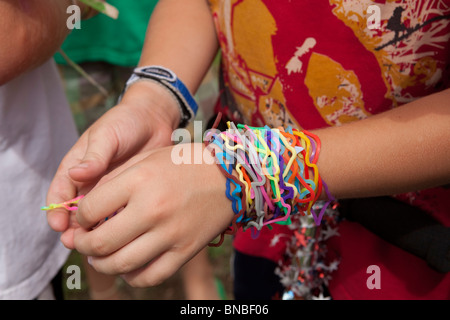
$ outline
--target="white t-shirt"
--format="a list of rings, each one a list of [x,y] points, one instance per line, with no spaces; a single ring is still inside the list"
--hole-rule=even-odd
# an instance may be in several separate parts
[[[52,59],[41,66],[14,79],[5,85],[0,86],[0,299],[32,299],[39,295],[64,264],[70,252],[59,242],[60,234],[53,231],[48,225],[45,212],[39,209],[44,206],[48,188],[62,158],[77,139],[77,133],[56,66]]]

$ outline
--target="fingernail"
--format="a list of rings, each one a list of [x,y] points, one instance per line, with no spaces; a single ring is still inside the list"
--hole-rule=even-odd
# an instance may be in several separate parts
[[[92,266],[92,257],[90,256],[88,256],[87,259],[88,264]]]
[[[81,162],[81,163],[71,168],[71,169],[78,168],[83,169],[88,167],[88,163],[84,162]]]

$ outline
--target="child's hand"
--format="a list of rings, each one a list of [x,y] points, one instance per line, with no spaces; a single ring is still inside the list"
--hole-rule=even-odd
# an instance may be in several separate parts
[[[169,93],[163,88],[151,83],[135,83],[128,91],[121,103],[106,113],[84,133],[64,158],[59,167],[52,182],[47,195],[47,204],[64,202],[77,196],[89,192],[101,177],[120,165],[125,161],[136,154],[171,144],[170,137],[179,120],[179,113],[178,108]],[[49,225],[56,231],[61,232],[68,231],[71,225],[68,212],[63,209],[56,209],[48,212],[47,217]],[[66,246],[71,247],[70,243],[64,240],[71,237],[63,234],[61,239]]]
[[[156,285],[169,277],[224,230],[234,217],[230,202],[225,195],[226,179],[215,163],[209,159],[211,164],[185,164],[177,165],[172,162],[171,154],[173,147],[151,151],[149,156],[107,181],[103,181],[84,198],[80,202],[77,214],[77,219],[82,228],[75,230],[74,237],[75,248],[81,253],[91,257],[91,264],[97,271],[108,274],[122,274],[128,283],[134,286],[149,286]],[[121,208],[125,208],[116,215],[91,231],[90,229]]]

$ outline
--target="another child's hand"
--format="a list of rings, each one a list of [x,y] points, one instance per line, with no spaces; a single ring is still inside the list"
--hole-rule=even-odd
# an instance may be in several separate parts
[[[215,163],[210,158],[210,164],[187,164],[175,165],[171,158],[173,147],[167,147],[162,149],[151,151],[147,157],[122,172],[111,179],[107,177],[80,202],[77,219],[82,228],[75,230],[74,237],[75,248],[83,254],[91,257],[91,265],[101,273],[123,275],[127,282],[134,286],[148,286],[157,285],[172,275],[185,263],[223,231],[230,223],[233,217],[231,204],[225,195],[226,179]],[[98,223],[122,208],[124,209],[113,217],[92,230]]]
[[[174,100],[164,88],[151,83],[135,83],[128,91],[121,103],[110,110],[92,125],[80,138],[63,159],[53,179],[47,195],[47,204],[63,202],[90,191],[102,176],[121,165],[131,157],[137,154],[172,144],[170,137],[179,120],[179,111]],[[65,209],[56,209],[48,212],[47,217],[48,223],[55,231],[71,233],[72,224]],[[67,247],[71,247],[70,241],[65,241],[72,236],[63,234],[61,239]]]

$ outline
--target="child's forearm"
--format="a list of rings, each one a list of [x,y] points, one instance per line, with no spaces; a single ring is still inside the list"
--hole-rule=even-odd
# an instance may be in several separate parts
[[[156,65],[161,65],[174,71],[192,93],[196,91],[212,62],[218,50],[218,42],[216,37],[213,19],[206,0],[202,0],[180,1],[181,0],[160,0],[152,14],[147,32],[146,39],[139,66]]]
[[[388,195],[418,190],[441,185],[448,184],[450,179],[450,90],[446,90],[364,120],[337,127],[314,131],[322,140],[322,149],[318,162],[319,172],[328,185],[331,192],[336,198],[343,198]]]
[[[230,183],[235,185],[238,194],[230,192],[227,196],[232,202],[233,210],[245,228],[251,225],[260,228],[265,224],[273,223],[272,219],[262,215],[267,208],[278,219],[277,209],[284,210],[286,215],[290,212],[310,212],[312,206],[315,201],[388,195],[414,191],[450,183],[450,110],[448,104],[450,100],[450,89],[373,117],[343,126],[317,130],[314,134],[309,132],[279,128],[270,130],[229,124],[230,131],[208,134],[206,141],[216,147],[215,153],[224,174]],[[273,196],[266,196],[270,191]]]
[[[161,0],[154,9],[149,24],[139,66],[158,65],[172,70],[192,94],[195,93],[209,68],[218,50],[218,43],[213,22],[207,1],[201,0],[184,1],[176,0]],[[145,81],[129,86],[124,95],[123,101],[131,101],[135,105],[143,105],[143,110],[151,109],[166,118],[175,128],[179,125],[181,115],[174,99],[168,90],[160,90],[159,85],[152,82]],[[162,103],[150,105],[152,99],[164,100],[168,99],[166,103]]]

